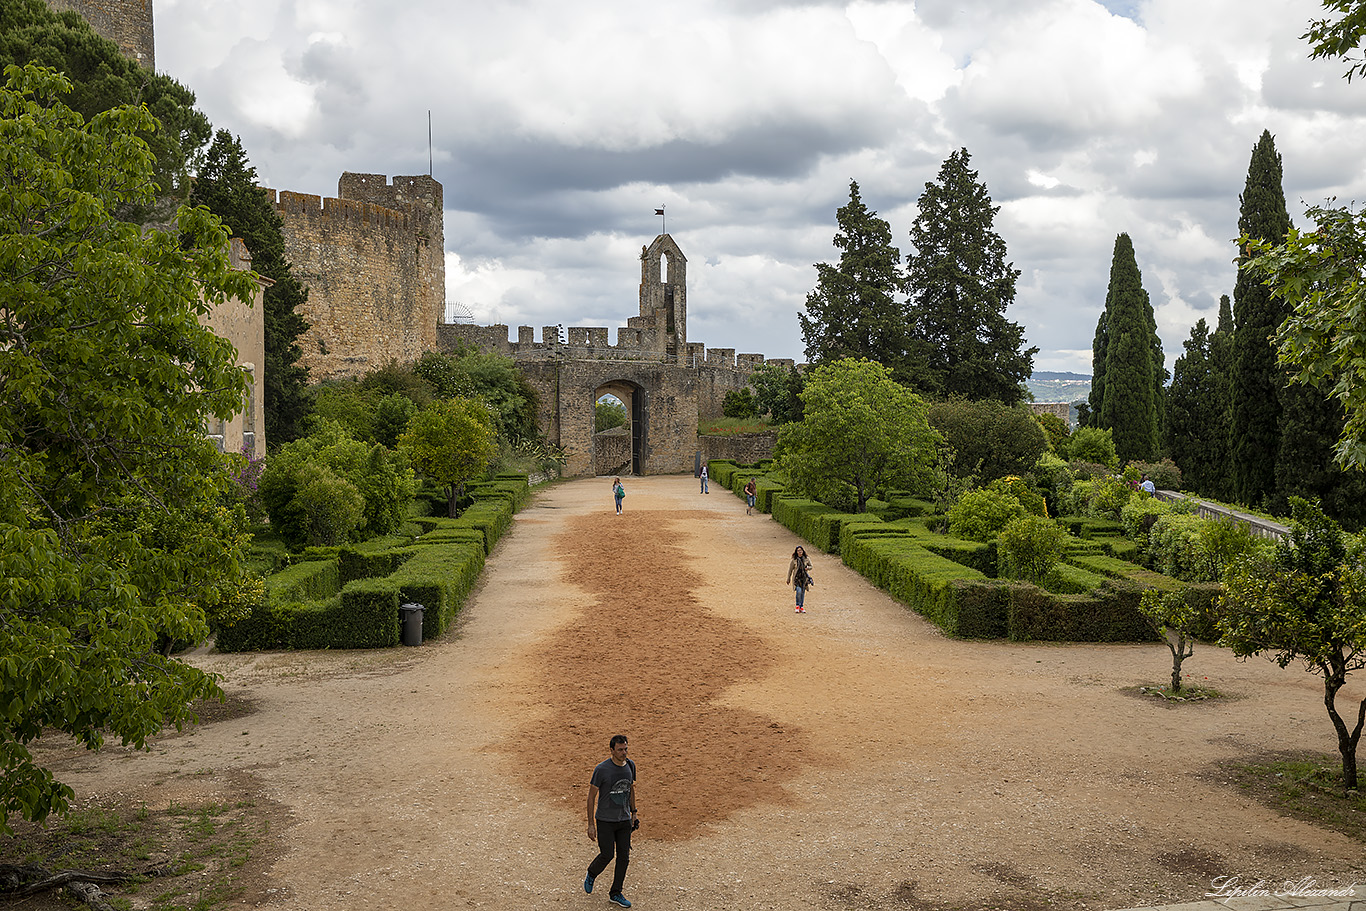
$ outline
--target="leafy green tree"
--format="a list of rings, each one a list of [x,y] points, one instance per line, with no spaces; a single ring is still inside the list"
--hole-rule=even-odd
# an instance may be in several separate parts
[[[906,315],[897,297],[901,282],[900,270],[901,252],[893,245],[890,225],[862,202],[857,182],[850,181],[850,201],[836,212],[838,230],[832,243],[841,251],[838,265],[817,263],[817,287],[807,295],[805,313],[798,313],[808,361],[818,365],[843,358],[865,358],[887,366],[897,378],[905,375]]]
[[[1155,321],[1148,295],[1143,287],[1131,240],[1127,234],[1119,234],[1115,242],[1104,316],[1104,365],[1093,365],[1093,374],[1103,374],[1103,391],[1095,425],[1111,430],[1117,455],[1121,461],[1153,458],[1158,447],[1159,414],[1157,398],[1163,388],[1159,377],[1165,375],[1165,368],[1153,359],[1160,354],[1160,341],[1154,350]]]
[[[239,613],[247,593],[245,514],[235,501],[228,461],[203,434],[207,416],[228,417],[240,409],[246,386],[231,346],[202,326],[200,319],[228,298],[251,298],[256,283],[228,263],[226,230],[203,209],[180,209],[173,233],[143,229],[114,215],[149,207],[155,191],[154,156],[142,138],[157,126],[145,109],[118,106],[85,120],[61,101],[71,83],[48,69],[9,66],[0,99],[0,656],[0,831],[15,814],[37,821],[67,808],[72,795],[28,748],[43,733],[60,732],[93,749],[111,737],[140,748],[164,726],[193,722],[193,701],[219,692],[209,674],[166,655],[172,642],[201,640],[211,619]]]
[[[274,526],[288,545],[296,549],[326,541],[315,536],[319,529],[342,534],[341,540],[358,540],[390,533],[402,525],[416,488],[412,471],[382,445],[365,443],[351,438],[340,424],[325,421],[313,434],[285,445],[269,459],[260,479],[259,493]],[[338,516],[317,517],[318,494],[309,491],[310,486],[335,487],[328,473],[342,479],[364,498],[359,522],[339,533],[344,523]],[[329,473],[317,472],[318,465],[327,469]]]
[[[195,108],[195,94],[168,76],[152,73],[123,55],[116,44],[97,35],[85,20],[75,12],[56,13],[42,0],[0,0],[0,66],[32,64],[51,68],[64,74],[72,86],[63,103],[86,118],[124,104],[144,105],[156,120],[138,129],[154,158],[153,178],[159,192],[142,198],[120,202],[117,214],[127,220],[172,221],[176,200],[183,199],[188,189],[188,176],[212,129],[206,117]]]
[[[1067,421],[1055,414],[1049,413],[1041,413],[1034,416],[1047,438],[1047,450],[1065,457],[1070,433]]]
[[[1067,533],[1054,522],[1038,515],[1026,515],[1012,521],[1001,530],[998,536],[998,552],[1002,573],[1005,577],[1040,584],[1060,561],[1065,550]]]
[[[457,351],[445,354],[430,352],[423,355],[413,367],[413,372],[431,385],[439,399],[466,398],[482,401],[491,408],[496,430],[501,438],[510,443],[533,441],[539,437],[536,421],[537,402],[535,393],[511,358],[462,345]]]
[[[1035,348],[1024,349],[1023,327],[1006,319],[1005,310],[1013,302],[1018,271],[1008,262],[1005,242],[992,228],[997,211],[977,172],[969,168],[970,156],[965,148],[951,154],[941,167],[936,182],[927,183],[909,236],[915,252],[907,256],[906,290],[909,297],[907,313],[911,360],[916,369],[905,383],[933,397],[959,396],[974,400],[990,398],[1012,405],[1023,400],[1023,383],[1030,377]]]
[[[458,515],[457,504],[464,494],[465,482],[484,475],[490,461],[497,452],[496,434],[488,408],[482,403],[464,399],[450,399],[430,406],[414,417],[400,441],[400,447],[421,474],[448,488],[448,514],[452,519]]]
[[[725,417],[745,419],[755,417],[757,413],[753,393],[745,387],[740,389],[728,390],[723,397],[722,413]]]
[[[297,340],[310,328],[300,311],[307,301],[307,289],[294,277],[291,264],[285,256],[282,221],[264,190],[258,186],[256,169],[250,164],[238,138],[223,129],[216,133],[194,180],[190,197],[191,204],[207,206],[237,236],[242,238],[251,254],[253,270],[272,281],[264,290],[264,352],[263,382],[266,441],[273,448],[302,436],[310,402],[307,392],[308,370],[300,363],[301,351]]]
[[[1209,387],[1211,398],[1209,412],[1212,422],[1207,430],[1210,471],[1204,482],[1204,488],[1194,487],[1197,492],[1226,501],[1233,500],[1231,457],[1231,393],[1234,325],[1229,295],[1221,295],[1218,322],[1208,342],[1208,362],[1211,381]]]
[[[953,453],[948,470],[956,477],[976,477],[984,483],[1010,475],[1029,473],[1047,447],[1047,436],[1032,414],[1022,406],[1008,406],[996,400],[971,401],[955,399],[930,405],[927,416],[930,423],[942,436]]]
[[[800,403],[801,379],[795,368],[784,369],[776,364],[766,363],[758,366],[749,376],[749,384],[754,389],[755,411],[760,416],[767,416],[773,425],[779,425],[800,419]]]
[[[1307,214],[1316,226],[1309,232],[1289,228],[1283,241],[1249,241],[1251,257],[1245,271],[1262,278],[1276,298],[1288,304],[1291,312],[1276,333],[1280,362],[1289,368],[1293,382],[1329,393],[1345,407],[1346,417],[1334,456],[1343,467],[1366,468],[1366,306],[1366,211],[1354,213],[1347,209],[1312,207]]]
[[[1184,660],[1192,656],[1196,639],[1192,632],[1199,618],[1182,590],[1167,592],[1151,589],[1143,592],[1138,611],[1166,643],[1172,655],[1173,662],[1170,688],[1173,695],[1182,692],[1182,668]]]
[[[864,359],[843,358],[814,369],[808,374],[803,395],[805,414],[801,422],[784,425],[780,430],[775,454],[793,489],[819,499],[824,488],[839,481],[852,486],[857,512],[865,512],[867,500],[877,488],[894,487],[923,492],[928,490],[941,438],[927,423],[925,405],[919,397],[893,380],[887,367]]]
[[[1025,507],[1011,494],[997,490],[987,489],[966,491],[946,513],[950,534],[969,540],[986,542],[996,538],[1009,524],[1027,515]]]
[[[1079,406],[1079,426],[1096,426],[1100,416],[1105,393],[1106,379],[1105,373],[1108,356],[1108,318],[1109,314],[1108,306],[1099,315],[1093,341],[1093,372],[1092,381],[1084,412]]]
[[[1319,509],[1300,498],[1292,498],[1291,538],[1280,543],[1271,557],[1259,550],[1236,562],[1224,575],[1225,593],[1219,624],[1221,643],[1240,657],[1266,653],[1283,668],[1298,661],[1324,679],[1324,703],[1337,736],[1345,789],[1357,788],[1356,751],[1366,719],[1366,697],[1357,706],[1355,726],[1350,730],[1336,708],[1336,697],[1351,673],[1366,666],[1366,576],[1359,544],[1350,550],[1340,528]]]
[[[1069,441],[1068,454],[1070,461],[1087,462],[1106,466],[1112,470],[1118,466],[1118,458],[1111,431],[1107,428],[1083,427],[1074,432]]]
[[[1366,55],[1359,54],[1354,60],[1352,53],[1361,49],[1366,32],[1366,5],[1359,0],[1322,0],[1322,6],[1328,12],[1338,14],[1337,18],[1311,19],[1308,32],[1301,36],[1313,44],[1312,58],[1336,57],[1350,64],[1344,76],[1350,82],[1354,75],[1366,75]]]
[[[1256,506],[1275,496],[1275,462],[1280,446],[1282,413],[1279,394],[1285,380],[1278,366],[1272,338],[1288,314],[1288,308],[1274,297],[1254,270],[1247,268],[1249,257],[1246,241],[1241,243],[1233,307],[1235,320],[1231,389],[1231,465],[1235,498],[1240,502]],[[1291,227],[1282,187],[1282,163],[1269,130],[1264,132],[1253,150],[1241,203],[1239,237],[1281,245]]]
[[[625,405],[618,401],[601,400],[595,403],[595,433],[627,425],[628,421]]]

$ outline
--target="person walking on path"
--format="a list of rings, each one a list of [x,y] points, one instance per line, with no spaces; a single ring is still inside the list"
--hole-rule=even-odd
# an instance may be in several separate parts
[[[609,892],[609,902],[621,907],[630,908],[632,903],[624,897],[622,890],[629,861],[631,832],[639,826],[635,793],[636,770],[634,762],[627,757],[628,745],[626,735],[613,735],[609,743],[610,758],[599,763],[592,773],[587,799],[587,832],[589,839],[599,844],[599,854],[589,865],[584,883],[584,891],[591,894],[595,880],[615,857],[614,877]]]
[[[786,581],[794,586],[796,606],[795,613],[805,613],[804,604],[805,591],[813,585],[809,572],[811,567],[811,563],[802,546],[796,546],[790,562]]]
[[[622,502],[625,495],[624,488],[619,477],[616,477],[613,483],[613,493],[615,502],[616,514],[621,516],[622,512]]]
[[[747,515],[751,515],[755,504],[757,492],[757,486],[755,478],[751,477],[744,488],[747,504]]]
[[[708,483],[708,471],[707,467],[704,463],[701,468],[700,477],[700,492],[704,494],[709,494]]]

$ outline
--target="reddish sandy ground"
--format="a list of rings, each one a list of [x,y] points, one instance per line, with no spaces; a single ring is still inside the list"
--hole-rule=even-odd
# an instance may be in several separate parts
[[[722,490],[702,497],[690,478],[627,479],[626,514],[614,516],[608,480],[563,483],[539,493],[498,548],[455,633],[421,647],[386,651],[195,656],[258,711],[159,742],[151,753],[47,754],[83,801],[183,802],[253,793],[279,810],[273,866],[248,868],[245,907],[420,910],[491,906],[587,908],[605,905],[605,895],[583,895],[583,870],[594,852],[584,833],[586,779],[614,733],[627,733],[638,769],[641,817],[626,893],[641,909],[661,908],[1093,909],[1196,900],[1222,874],[1278,881],[1314,877],[1322,886],[1366,881],[1362,846],[1330,831],[1280,817],[1230,786],[1221,764],[1277,751],[1335,749],[1317,676],[1200,647],[1187,669],[1231,698],[1172,707],[1130,689],[1166,678],[1171,660],[1163,645],[1037,645],[952,641],[829,556],[816,554],[807,615],[795,615],[784,577],[796,537]],[[1339,698],[1361,699],[1364,681],[1357,680]]]

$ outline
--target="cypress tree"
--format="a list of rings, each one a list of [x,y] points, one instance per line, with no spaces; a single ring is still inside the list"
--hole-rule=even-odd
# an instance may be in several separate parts
[[[1211,406],[1209,410],[1210,423],[1205,430],[1209,444],[1210,472],[1202,487],[1193,487],[1197,492],[1222,500],[1233,499],[1233,488],[1230,469],[1231,449],[1230,426],[1232,351],[1234,324],[1229,295],[1221,295],[1218,322],[1209,340],[1209,361]]]
[[[1105,389],[1105,375],[1108,340],[1108,311],[1103,309],[1098,320],[1093,342],[1093,373],[1090,391],[1088,396],[1089,412],[1085,425],[1090,426],[1099,426],[1098,421],[1101,413]]]
[[[1147,293],[1143,290],[1131,240],[1127,234],[1119,234],[1115,243],[1105,309],[1106,350],[1103,392],[1096,426],[1111,429],[1117,456],[1123,461],[1152,459],[1156,450],[1157,414],[1153,336],[1155,323]]]
[[[1276,494],[1276,464],[1281,444],[1281,391],[1286,382],[1277,362],[1272,336],[1288,314],[1285,307],[1257,277],[1242,267],[1247,255],[1240,250],[1239,270],[1234,291],[1233,312],[1236,324],[1233,336],[1231,386],[1231,469],[1234,497],[1240,502],[1254,506],[1269,501]],[[1252,152],[1244,191],[1240,197],[1239,235],[1275,243],[1283,242],[1290,226],[1282,185],[1282,163],[1270,132],[1265,130]]]
[[[297,362],[302,354],[296,340],[309,328],[299,309],[307,300],[307,291],[293,276],[292,267],[285,255],[281,220],[264,190],[257,186],[255,168],[250,165],[238,138],[222,129],[216,135],[192,188],[191,203],[205,206],[226,224],[235,236],[241,236],[252,256],[252,269],[273,282],[264,292],[265,365],[263,376],[266,442],[273,449],[302,435],[302,423],[311,406],[305,389],[308,379],[308,370]]]
[[[836,211],[838,230],[832,243],[841,251],[838,265],[817,263],[817,286],[806,298],[806,312],[798,315],[808,360],[816,364],[848,357],[868,359],[887,366],[900,381],[906,378],[906,315],[896,296],[900,288],[900,251],[893,245],[890,225],[865,206],[856,181],[850,181],[850,202]]]
[[[1004,310],[1013,302],[1018,271],[1007,259],[1006,242],[994,230],[995,207],[977,172],[970,169],[970,155],[965,148],[951,154],[942,165],[935,182],[926,183],[910,233],[914,252],[907,256],[906,280],[908,325],[913,360],[922,368],[909,378],[912,386],[932,396],[957,396],[973,400],[991,399],[1010,404],[1021,402],[1037,348],[1024,349],[1023,327],[1006,319]]]
[[[1176,360],[1173,380],[1168,395],[1168,448],[1170,456],[1181,469],[1183,485],[1190,490],[1206,492],[1219,468],[1219,458],[1224,448],[1215,431],[1216,411],[1220,406],[1215,386],[1217,381],[1212,369],[1210,350],[1211,335],[1206,322],[1202,317],[1191,331],[1190,338],[1184,342],[1184,354]]]

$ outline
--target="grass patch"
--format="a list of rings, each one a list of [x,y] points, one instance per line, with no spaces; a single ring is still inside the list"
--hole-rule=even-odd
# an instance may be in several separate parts
[[[1359,789],[1344,797],[1340,756],[1323,754],[1271,754],[1248,763],[1231,763],[1224,767],[1227,779],[1248,796],[1283,815],[1333,830],[1366,845],[1366,791]]]
[[[699,420],[698,431],[699,435],[729,435],[764,432],[774,429],[765,418],[724,418],[704,419]]]
[[[1139,695],[1159,698],[1169,702],[1193,702],[1224,698],[1225,694],[1213,688],[1198,686],[1183,686],[1180,691],[1175,692],[1169,684],[1160,686],[1154,685],[1139,686],[1136,691]]]
[[[280,850],[271,829],[274,804],[243,792],[238,799],[190,804],[172,802],[166,809],[149,809],[145,803],[123,805],[94,802],[75,808],[63,818],[51,818],[42,826],[15,821],[13,836],[0,836],[0,863],[37,865],[54,874],[69,870],[132,874],[125,884],[99,884],[107,901],[117,909],[149,908],[155,911],[219,911],[254,903],[261,897],[261,878]],[[53,890],[24,900],[27,909],[64,909],[73,906],[64,890]]]

